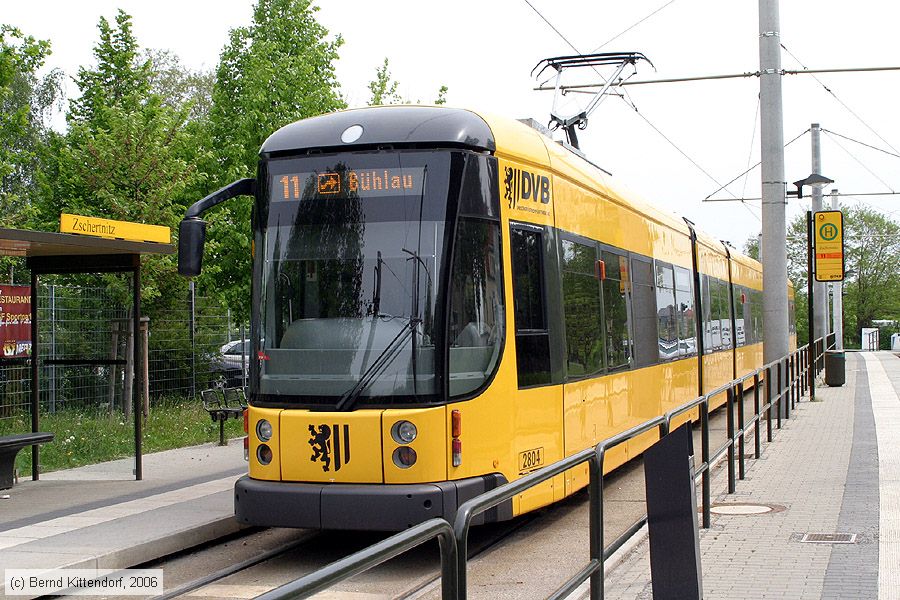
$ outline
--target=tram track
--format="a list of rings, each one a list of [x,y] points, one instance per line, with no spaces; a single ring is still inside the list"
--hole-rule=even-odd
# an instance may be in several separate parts
[[[357,540],[353,552],[391,534],[300,530],[299,535],[256,554],[177,585],[153,600],[168,600],[193,597],[214,598],[252,597],[312,572],[349,553],[321,552],[322,548],[344,547],[350,538]],[[427,548],[422,552],[409,552],[394,559],[400,563],[393,566],[382,566],[358,577],[360,587],[366,588],[368,593],[383,598],[413,598],[423,591],[427,592],[435,582],[440,582],[436,543],[434,549]],[[479,529],[473,540],[470,557],[474,558],[502,543],[506,538],[534,521],[538,515],[530,514],[507,522],[488,525]],[[203,562],[201,555],[222,552],[224,545],[265,533],[257,530],[224,542],[172,557],[167,557],[141,567],[168,569],[171,563],[180,561]],[[290,538],[292,530],[268,530]],[[391,576],[394,571],[403,575],[399,578]],[[426,560],[421,560],[424,553]]]

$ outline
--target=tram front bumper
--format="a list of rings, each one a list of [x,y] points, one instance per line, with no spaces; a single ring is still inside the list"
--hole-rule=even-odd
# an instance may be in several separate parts
[[[240,523],[256,526],[346,530],[400,531],[435,517],[443,518],[452,523],[460,505],[470,499],[506,483],[506,479],[499,473],[460,480],[421,484],[389,485],[367,484],[321,484],[255,480],[245,475],[234,484],[235,516]],[[473,519],[474,524],[512,519],[512,503],[508,501]]]

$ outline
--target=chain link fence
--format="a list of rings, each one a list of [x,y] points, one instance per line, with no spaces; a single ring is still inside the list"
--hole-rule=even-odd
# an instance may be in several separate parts
[[[51,283],[42,279],[38,292],[39,345],[41,374],[40,409],[43,415],[73,409],[85,412],[130,413],[134,338],[130,307],[130,294],[117,292],[116,286],[94,287]],[[246,375],[234,369],[235,363],[224,360],[221,351],[223,345],[239,339],[248,328],[234,322],[228,310],[209,298],[194,295],[192,287],[174,309],[156,311],[143,321],[140,341],[148,349],[146,367],[150,406],[158,402],[198,397],[199,391],[217,383],[240,384]],[[0,421],[27,418],[30,414],[30,359],[0,359]]]

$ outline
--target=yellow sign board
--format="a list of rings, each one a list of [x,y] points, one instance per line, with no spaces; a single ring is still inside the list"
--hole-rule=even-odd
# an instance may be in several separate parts
[[[148,242],[171,243],[171,233],[169,227],[111,220],[63,213],[60,217],[60,232],[93,236],[111,239],[117,239]]]
[[[822,282],[842,281],[844,277],[844,252],[842,215],[841,211],[822,211],[814,213],[813,217],[815,264],[815,280]]]

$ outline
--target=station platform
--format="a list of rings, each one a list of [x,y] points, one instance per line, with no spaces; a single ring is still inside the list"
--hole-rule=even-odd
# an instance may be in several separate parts
[[[233,440],[226,446],[211,444],[143,455],[143,481],[135,481],[133,476],[134,458],[43,474],[38,481],[25,480],[0,493],[0,574],[6,569],[117,569],[131,567],[239,531],[233,516],[233,487],[235,480],[247,471],[240,440]],[[4,596],[3,581],[0,577],[0,596]]]
[[[738,480],[736,494],[714,496],[712,529],[700,530],[703,592],[706,599],[781,598],[900,598],[900,431],[900,358],[891,352],[847,352],[845,386],[817,388],[817,402],[802,400],[756,461],[748,457],[745,480]],[[143,465],[144,481],[133,481],[133,459],[44,474],[38,482],[24,481],[0,493],[0,569],[127,568],[227,535],[240,529],[233,517],[232,490],[235,480],[247,471],[240,442],[234,439],[226,448],[211,444],[145,455]],[[606,597],[619,599],[652,598],[647,537],[607,563]],[[720,474],[713,484],[714,495],[726,488]],[[588,597],[586,586],[571,597]]]
[[[736,494],[721,494],[713,498],[712,528],[700,531],[703,598],[707,600],[757,598],[826,599],[900,599],[900,380],[900,357],[890,352],[846,352],[846,384],[841,387],[817,386],[815,403],[805,397],[767,446],[764,442],[762,458],[747,461],[746,479],[737,481]],[[647,537],[607,565],[606,599],[648,599],[653,597],[650,575],[649,543]],[[713,483],[713,493],[726,487],[721,481]],[[588,597],[585,589],[577,596]]]

